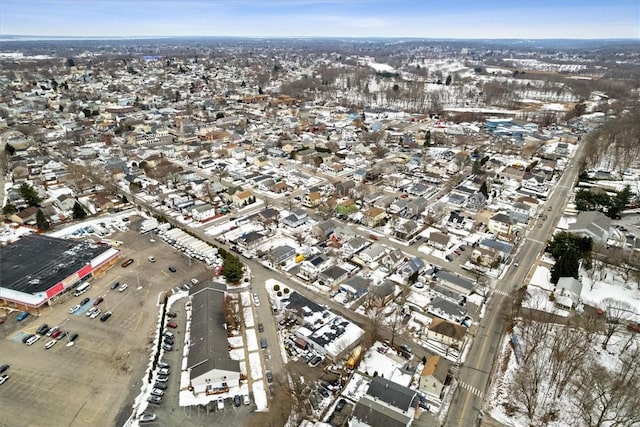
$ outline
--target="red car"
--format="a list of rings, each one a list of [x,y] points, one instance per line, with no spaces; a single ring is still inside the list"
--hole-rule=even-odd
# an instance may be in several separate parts
[[[167,325],[168,328],[175,328],[173,329],[177,328],[177,324],[174,322],[168,322]]]
[[[369,234],[369,238],[372,240],[377,241],[378,239],[379,238],[375,235],[371,234],[370,236]]]
[[[55,339],[59,337],[58,336],[62,334],[63,331],[60,329],[58,329],[58,330],[54,332],[51,336],[51,338]]]
[[[98,305],[105,300],[104,299],[103,297],[99,297],[93,302],[93,306],[97,306]]]

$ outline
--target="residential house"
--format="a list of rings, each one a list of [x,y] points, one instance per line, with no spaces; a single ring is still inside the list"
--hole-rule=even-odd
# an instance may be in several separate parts
[[[284,181],[279,181],[274,183],[268,187],[268,190],[276,194],[280,194],[285,193],[290,190],[290,189],[286,182]]]
[[[482,210],[486,206],[487,200],[486,196],[480,192],[475,192],[467,199],[466,206],[469,209],[476,212]]]
[[[237,208],[241,208],[255,201],[255,197],[251,189],[241,191],[237,191],[233,194],[232,199],[233,203]]]
[[[406,207],[406,211],[408,216],[418,216],[423,213],[428,205],[428,201],[422,197],[417,197],[417,198],[408,203]]]
[[[13,222],[20,224],[35,223],[38,210],[38,208],[34,206],[31,206],[18,212],[12,215],[9,219]]]
[[[305,280],[310,281],[314,281],[318,276],[319,272],[327,268],[328,264],[328,256],[321,254],[307,260],[305,260],[300,263],[299,270],[297,276]]]
[[[569,310],[578,306],[581,300],[581,294],[583,286],[581,281],[572,277],[560,277],[555,287],[555,305],[568,311]]]
[[[188,210],[193,220],[196,221],[203,222],[210,219],[216,215],[216,207],[208,203],[207,203],[196,206],[192,207],[191,206]]]
[[[427,240],[427,244],[437,249],[442,251],[446,250],[449,244],[450,239],[449,235],[439,232],[432,232]]]
[[[63,212],[71,212],[73,209],[74,204],[75,206],[76,199],[74,196],[67,194],[63,194],[58,196],[56,202],[54,202],[55,206]]]
[[[591,237],[594,241],[604,243],[608,240],[612,233],[611,224],[611,219],[600,212],[596,211],[584,211],[578,213],[577,218],[575,223],[569,225],[569,232],[583,236]]]
[[[388,208],[390,214],[401,214],[406,208],[408,203],[406,199],[397,199],[390,204]]]
[[[311,208],[317,207],[321,203],[322,199],[321,198],[321,193],[318,191],[314,191],[316,192],[311,192],[305,195],[303,199],[302,200],[302,205],[306,207]]]
[[[292,258],[296,255],[296,250],[292,247],[288,245],[283,245],[273,249],[269,253],[269,258],[273,263],[274,265],[278,265]]]
[[[421,258],[415,257],[408,261],[405,265],[403,265],[400,271],[400,274],[405,281],[415,274],[419,274],[424,271],[426,267],[426,264]]]
[[[267,236],[259,232],[255,231],[251,231],[251,232],[244,234],[236,240],[236,244],[242,248],[248,250],[254,249],[261,244],[266,240]]]
[[[327,286],[331,286],[336,283],[340,282],[346,278],[348,274],[348,271],[338,266],[334,265],[326,269],[319,273],[317,279],[323,283]]]
[[[350,427],[408,427],[412,424],[419,401],[419,397],[417,391],[407,387],[378,376],[374,376],[365,394],[359,399],[354,408],[351,420]]]
[[[409,194],[417,198],[421,198],[428,193],[431,187],[430,186],[423,183],[418,183],[408,187],[406,191]]]
[[[437,399],[442,399],[444,388],[447,383],[448,372],[450,365],[449,361],[438,355],[430,355],[427,359],[420,376],[418,390],[428,395]]]
[[[369,241],[359,236],[355,236],[343,244],[342,248],[347,255],[353,255],[357,253],[366,247],[370,245]]]
[[[374,207],[364,212],[363,222],[370,227],[375,227],[381,224],[386,218],[386,214],[385,210],[381,208]]]
[[[349,195],[350,190],[355,187],[356,183],[352,180],[347,180],[342,182],[335,184],[335,188],[337,192],[339,195],[344,197]]]
[[[336,223],[332,220],[327,220],[320,222],[316,223],[312,228],[312,234],[319,240],[324,240],[330,236],[334,231],[336,227]]]
[[[401,223],[395,226],[394,230],[394,234],[398,239],[406,241],[410,241],[412,239],[420,232],[421,228],[416,221],[412,220],[408,220]]]
[[[501,213],[497,213],[489,219],[488,228],[491,233],[500,234],[511,234],[512,228],[514,222],[508,215]]]
[[[379,260],[385,255],[386,251],[385,247],[381,244],[375,243],[361,251],[358,255],[358,258],[362,260],[366,264],[370,264]]]
[[[291,228],[296,228],[306,223],[308,218],[307,212],[302,209],[295,209],[292,213],[283,219],[282,219],[281,223]]]
[[[475,282],[463,276],[461,276],[446,270],[440,269],[434,275],[434,277],[439,280],[437,281],[446,287],[461,295],[470,295],[475,287]]]
[[[394,270],[404,261],[405,257],[401,250],[396,248],[391,251],[382,259],[382,263],[386,268],[390,270]]]
[[[434,318],[428,327],[426,332],[427,338],[461,351],[463,345],[466,332],[466,328],[463,326],[449,321],[437,318]]]
[[[428,309],[428,313],[440,318],[457,323],[461,323],[464,319],[467,313],[466,308],[456,303],[438,296],[437,296],[432,299]]]
[[[524,203],[520,202],[515,202],[512,206],[509,212],[509,217],[515,222],[526,224],[529,222],[531,215],[531,210],[530,206]]]
[[[496,251],[494,249],[490,249],[478,246],[478,247],[473,248],[470,258],[477,264],[489,268],[493,266],[499,265],[501,259],[501,255]]]
[[[397,283],[391,280],[387,279],[378,286],[373,286],[371,289],[371,301],[370,303],[372,306],[383,307],[391,301],[395,297],[396,293],[396,289]]]
[[[353,276],[341,283],[340,288],[341,291],[350,294],[351,298],[355,300],[366,294],[369,290],[371,286],[371,280],[358,276]]]
[[[386,210],[396,199],[396,197],[392,195],[387,195],[377,199],[374,203],[374,207],[378,207]]]

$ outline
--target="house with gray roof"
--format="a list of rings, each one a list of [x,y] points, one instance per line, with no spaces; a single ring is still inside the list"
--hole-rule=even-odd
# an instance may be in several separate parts
[[[581,281],[572,277],[560,277],[555,287],[555,303],[558,307],[569,310],[577,306],[580,302],[583,285]]]
[[[312,232],[316,238],[320,240],[324,240],[330,236],[334,231],[336,227],[336,223],[331,220],[328,220],[316,223],[312,228]]]
[[[440,318],[457,323],[461,323],[467,313],[466,308],[456,303],[437,296],[433,298],[427,312]]]
[[[224,302],[225,292],[220,289],[199,286],[192,288],[189,296],[192,307],[189,348],[186,369],[189,374],[190,387],[195,395],[222,392],[233,386],[240,386],[240,366],[238,360],[232,360],[229,354],[227,342],[227,332],[225,326]]]
[[[369,241],[360,236],[356,236],[345,242],[343,246],[343,250],[349,255],[355,254],[370,245]]]
[[[612,233],[611,226],[611,219],[600,212],[596,211],[587,211],[578,213],[576,222],[569,226],[569,232],[583,236],[591,237],[594,241],[606,243]]]
[[[400,273],[402,277],[406,280],[410,278],[414,274],[418,273],[418,274],[425,270],[426,266],[425,262],[421,258],[415,257],[411,259],[401,268]]]
[[[357,256],[364,262],[369,264],[378,260],[384,256],[386,251],[385,247],[379,243],[375,243],[361,251]]]
[[[328,286],[330,286],[334,283],[340,282],[348,276],[348,271],[338,266],[331,266],[318,274],[318,280],[324,283]]]
[[[292,228],[296,228],[302,225],[307,221],[308,217],[306,212],[302,209],[295,209],[290,215],[281,220],[282,224],[288,226]]]
[[[288,245],[283,245],[273,249],[269,252],[269,256],[273,263],[277,265],[288,260],[292,258],[296,255],[296,250],[292,247]]]
[[[451,272],[442,269],[437,271],[434,275],[442,285],[462,295],[469,295],[473,290],[475,286],[475,282],[465,277],[460,276]]]
[[[379,376],[374,376],[364,396],[356,403],[351,420],[351,427],[406,427],[410,426],[415,415],[415,411],[419,403],[419,397],[417,391]]]
[[[358,276],[353,276],[344,281],[340,286],[340,290],[344,292],[349,293],[355,299],[359,298],[360,296],[364,295],[369,291],[371,284],[371,280]]]
[[[413,216],[417,216],[423,213],[428,205],[428,200],[422,197],[418,197],[413,200],[407,204],[407,214]]]

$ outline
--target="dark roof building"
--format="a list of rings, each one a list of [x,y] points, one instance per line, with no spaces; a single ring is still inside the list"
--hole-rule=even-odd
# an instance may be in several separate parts
[[[405,427],[411,424],[415,414],[415,409],[419,401],[419,397],[416,391],[404,386],[395,383],[379,376],[375,376],[372,380],[366,393],[358,402],[355,407],[352,418],[352,426],[365,427],[363,426],[376,427]]]
[[[0,249],[0,300],[11,306],[29,308],[37,308],[50,303],[63,293],[72,290],[84,279],[92,278],[95,271],[111,267],[121,251],[89,241],[75,241],[34,234],[23,238],[5,247]]]
[[[240,370],[239,361],[231,359],[229,354],[224,310],[225,298],[225,291],[211,286],[197,286],[191,289],[190,299],[192,306],[189,352],[187,358],[187,369],[189,370],[190,384],[193,388],[194,396],[202,393],[209,394],[223,391],[229,387],[239,385],[240,377]]]

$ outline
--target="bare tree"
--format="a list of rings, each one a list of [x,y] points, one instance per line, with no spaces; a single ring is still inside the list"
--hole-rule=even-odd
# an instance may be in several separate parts
[[[601,347],[606,350],[610,339],[613,335],[624,327],[621,321],[629,317],[633,312],[631,305],[629,303],[611,298],[606,298],[601,303],[606,315],[605,339]]]

